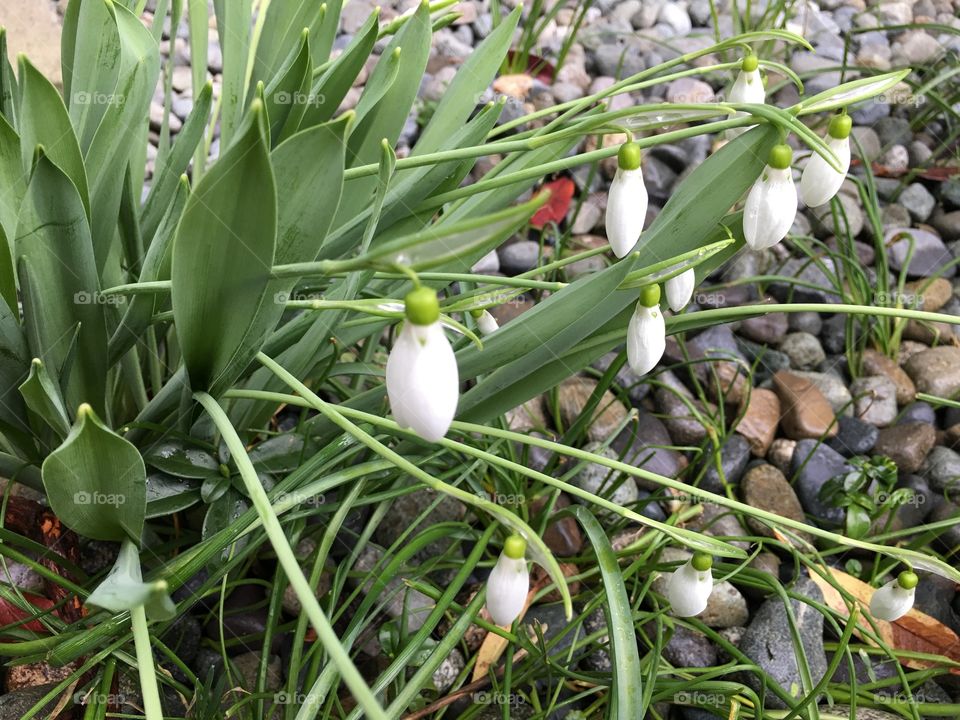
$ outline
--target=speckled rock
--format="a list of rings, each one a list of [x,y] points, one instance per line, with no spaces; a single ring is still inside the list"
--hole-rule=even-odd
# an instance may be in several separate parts
[[[936,432],[931,425],[924,423],[912,423],[890,427],[880,431],[874,450],[876,454],[887,456],[894,461],[902,473],[913,473],[919,471],[936,441]]]
[[[915,399],[916,389],[914,382],[906,372],[891,359],[871,347],[863,351],[861,358],[862,370],[866,375],[884,375],[892,380],[897,388],[896,398],[899,405],[907,405]]]
[[[765,456],[775,438],[780,416],[780,401],[776,393],[768,389],[762,388],[755,388],[751,393],[747,402],[747,406],[739,423],[735,428],[748,442],[753,453],[760,457]]]
[[[850,386],[850,391],[854,398],[854,408],[856,417],[863,421],[879,427],[885,427],[891,424],[897,416],[898,409],[896,396],[897,388],[894,382],[884,375],[857,378]]]
[[[824,436],[831,437],[837,434],[838,429],[836,425],[834,411],[823,395],[811,381],[784,371],[779,371],[774,377],[774,388],[780,400],[781,406],[781,424],[787,436],[792,439],[817,438]]]
[[[610,390],[605,390],[592,415],[586,431],[588,439],[594,442],[606,442],[626,423],[627,409],[623,404]],[[557,401],[560,417],[566,428],[577,421],[597,387],[597,381],[589,378],[573,377],[562,382],[557,391]]]
[[[811,439],[799,441],[791,463],[791,474],[794,479],[794,487],[805,511],[822,523],[840,525],[845,517],[845,510],[825,504],[818,495],[826,482],[852,469],[844,457],[828,446]]]
[[[952,398],[960,389],[960,347],[942,346],[920,352],[910,357],[904,365],[904,369],[914,382],[918,391],[945,398]]]
[[[780,351],[785,353],[790,358],[792,367],[798,370],[811,370],[819,366],[825,360],[826,355],[820,342],[814,335],[803,332],[796,332],[786,335],[779,347]]]
[[[760,464],[748,470],[741,482],[740,495],[743,502],[753,507],[765,510],[799,522],[806,522],[802,506],[794,490],[787,481],[782,472],[772,465]],[[752,518],[748,518],[748,523],[755,532],[766,537],[775,537],[774,530],[767,525]],[[800,533],[809,540],[811,536]]]

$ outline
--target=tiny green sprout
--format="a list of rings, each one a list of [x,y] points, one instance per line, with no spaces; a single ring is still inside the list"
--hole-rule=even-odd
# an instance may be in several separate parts
[[[526,541],[520,534],[511,534],[506,540],[503,547],[503,552],[508,558],[515,559],[521,559],[525,556],[526,546]]]
[[[900,573],[898,577],[898,585],[905,590],[909,590],[914,588],[918,585],[919,579],[915,573],[909,570],[907,570]]]
[[[696,551],[691,560],[692,567],[698,571],[702,572],[710,570],[712,568],[713,560],[712,556],[708,553],[701,551]]]
[[[741,63],[741,69],[746,72],[753,72],[759,67],[759,61],[757,55],[751,52],[751,53],[745,56],[744,57]]]
[[[828,131],[830,137],[840,140],[845,139],[850,135],[852,128],[852,118],[844,113],[833,116],[829,122]]]
[[[641,164],[641,150],[639,144],[632,141],[621,144],[618,153],[618,165],[621,170],[635,170],[639,168]]]
[[[439,319],[440,315],[437,294],[433,289],[426,287],[418,287],[405,296],[405,316],[411,323],[422,326],[431,325]]]
[[[657,283],[643,287],[640,293],[640,303],[645,307],[654,307],[660,304],[661,292],[660,287]]]
[[[777,144],[770,151],[768,162],[769,166],[775,169],[785,169],[791,166],[792,158],[792,150],[787,144]]]

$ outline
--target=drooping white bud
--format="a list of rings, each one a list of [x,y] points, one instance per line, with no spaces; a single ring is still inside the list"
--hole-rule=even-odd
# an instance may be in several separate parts
[[[400,427],[410,427],[423,439],[434,442],[444,437],[455,415],[459,397],[459,379],[456,358],[439,320],[439,305],[434,291],[427,288],[418,288],[406,297],[406,320],[389,355],[386,367],[386,387],[392,413]]]
[[[849,136],[853,121],[846,114],[832,117],[825,140],[827,145],[837,158],[843,171],[837,170],[818,154],[814,153],[808,161],[802,174],[799,189],[800,199],[809,207],[816,207],[828,203],[840,189],[850,165],[851,156]]]
[[[626,344],[628,363],[634,374],[641,376],[651,371],[661,359],[665,350],[665,321],[659,307],[660,290],[658,285],[652,285],[644,288],[635,311],[628,324]]]
[[[483,336],[489,335],[499,329],[497,321],[489,311],[483,310],[482,312],[476,320],[478,328]]]
[[[668,305],[673,312],[679,312],[689,303],[692,297],[696,282],[695,271],[691,268],[665,282],[665,287]]]
[[[622,145],[618,154],[618,168],[608,194],[605,223],[608,240],[615,255],[619,258],[625,257],[635,246],[640,236],[645,221],[648,203],[648,194],[644,184],[641,166],[640,149],[636,143],[629,142]]]
[[[510,627],[523,610],[529,590],[529,574],[525,557],[526,542],[520,535],[511,535],[507,540],[501,553],[487,581],[486,607],[493,621],[499,626]]]
[[[896,578],[874,591],[870,601],[870,613],[876,619],[887,621],[895,621],[907,613],[913,607],[915,595],[915,589],[919,579],[913,572],[905,571]]]
[[[750,54],[743,58],[740,71],[728,95],[729,102],[747,104],[763,104],[765,100],[765,90],[759,70],[759,61],[756,55]],[[727,131],[727,138],[732,139],[746,132],[756,126],[748,126],[741,128],[734,128]],[[739,117],[747,116],[746,112],[738,111],[734,116]]]
[[[697,552],[686,563],[675,570],[668,581],[667,590],[667,597],[671,604],[671,613],[678,617],[691,617],[699,614],[706,609],[713,586],[713,579],[711,571],[712,563],[712,558],[705,553]]]
[[[794,222],[797,210],[797,193],[790,166],[792,152],[788,145],[776,145],[771,152],[769,162],[751,188],[745,204],[743,216],[743,229],[746,242],[753,250],[762,250],[773,246],[780,242],[787,234]]]

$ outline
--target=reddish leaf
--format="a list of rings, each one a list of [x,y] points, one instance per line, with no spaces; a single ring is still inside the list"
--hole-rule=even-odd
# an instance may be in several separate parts
[[[546,203],[533,215],[530,222],[531,226],[540,230],[548,223],[560,223],[566,218],[575,190],[575,184],[570,178],[562,177],[555,180],[545,183],[541,191],[550,191],[550,196]]]
[[[26,612],[6,599],[0,598],[0,626],[11,627],[45,633],[47,628],[38,620],[24,621],[35,613]],[[24,598],[40,611],[48,611],[54,604],[51,600],[31,593],[23,593]]]
[[[526,72],[530,74],[544,84],[552,84],[556,75],[556,69],[550,62],[541,57],[534,54],[527,54]],[[510,50],[507,55],[509,63],[512,65],[519,55],[518,51]]]

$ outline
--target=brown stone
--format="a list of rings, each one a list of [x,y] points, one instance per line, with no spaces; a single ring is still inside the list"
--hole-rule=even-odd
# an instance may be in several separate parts
[[[780,401],[776,393],[771,390],[763,388],[756,388],[751,392],[747,406],[740,421],[734,429],[747,440],[754,455],[761,457],[765,456],[771,444],[775,438],[780,416]]]
[[[929,345],[948,342],[953,338],[954,325],[948,323],[920,321],[910,319],[904,327],[902,338],[915,341]]]
[[[926,279],[909,282],[904,285],[905,305],[912,305],[913,296],[920,293],[920,302],[916,305],[916,309],[928,312],[937,312],[950,300],[953,290],[950,281],[944,278],[936,278],[931,281]]]
[[[593,442],[605,442],[615,435],[619,428],[624,426],[627,416],[627,408],[611,391],[605,390],[586,429],[586,437]],[[565,427],[569,428],[580,416],[597,386],[597,381],[587,378],[573,377],[563,381],[558,390],[558,410]]]
[[[805,522],[804,512],[797,495],[781,471],[771,465],[763,464],[751,468],[742,479],[740,485],[740,494],[743,502],[755,508],[761,509],[800,522]],[[759,534],[768,537],[775,537],[774,529],[764,523],[748,517],[747,522],[752,529]],[[801,532],[800,535],[809,541],[811,536]]]
[[[780,470],[784,474],[788,473],[796,450],[797,441],[785,438],[777,438],[771,445],[769,450],[766,456],[766,460]]]
[[[914,473],[920,470],[927,456],[937,442],[937,434],[933,427],[927,423],[919,422],[888,427],[881,430],[873,450],[874,454],[886,456],[893,460],[902,473]]]
[[[583,537],[576,519],[571,516],[565,516],[561,518],[550,520],[542,536],[543,541],[553,553],[561,557],[568,557],[576,554],[581,550],[583,543]],[[551,516],[559,510],[570,505],[570,501],[566,495],[560,494],[553,506]],[[547,498],[541,496],[531,504],[531,512],[535,517],[544,508]]]
[[[908,374],[892,360],[878,351],[871,349],[866,349],[862,354],[862,370],[864,375],[884,375],[895,383],[897,390],[897,404],[903,406],[915,401],[916,387]]]
[[[834,411],[820,390],[811,382],[786,371],[780,370],[773,376],[774,388],[781,402],[781,421],[784,432],[790,438],[795,440],[811,438],[832,437],[837,434],[838,428]]]
[[[918,391],[944,398],[952,399],[960,390],[960,347],[943,346],[925,350],[910,357],[904,366],[907,373],[913,380]]]
[[[54,667],[46,662],[40,662],[15,665],[8,668],[6,672],[6,682],[5,687],[7,692],[12,692],[23,688],[43,685],[53,682],[61,682],[76,671],[76,667],[73,663],[62,667]]]

